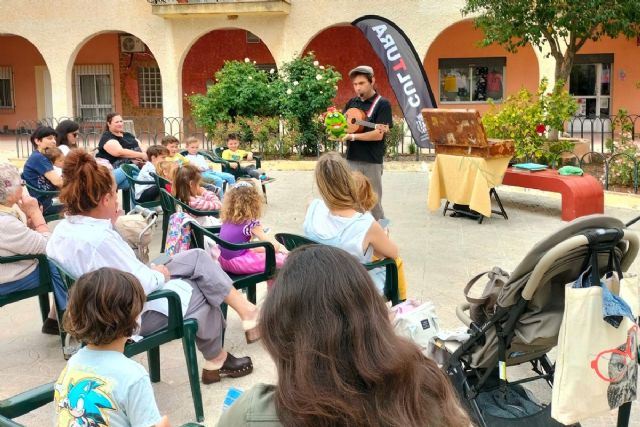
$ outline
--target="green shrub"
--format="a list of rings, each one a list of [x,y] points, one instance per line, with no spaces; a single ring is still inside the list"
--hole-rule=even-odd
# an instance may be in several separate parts
[[[612,123],[614,135],[619,128],[619,140],[616,141],[610,138],[606,141],[606,147],[610,152],[615,153],[609,161],[608,178],[609,185],[634,186],[634,161],[638,160],[640,156],[637,145],[632,141],[633,123],[629,117],[626,109],[620,109]]]
[[[573,116],[577,110],[577,104],[563,87],[563,82],[558,82],[552,93],[546,93],[548,82],[546,78],[541,81],[536,96],[524,88],[514,95],[509,96],[501,105],[499,109],[490,99],[490,110],[484,116],[482,121],[489,137],[514,140],[515,146],[515,157],[522,160],[527,159],[534,161],[543,157],[548,134],[557,137],[557,131],[562,129],[564,122]]]

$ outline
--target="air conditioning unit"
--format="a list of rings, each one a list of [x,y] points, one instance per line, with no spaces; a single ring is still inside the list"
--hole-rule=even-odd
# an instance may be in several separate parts
[[[121,52],[126,53],[130,53],[145,52],[146,48],[144,43],[138,38],[134,36],[130,35],[122,35],[120,38],[120,48]]]

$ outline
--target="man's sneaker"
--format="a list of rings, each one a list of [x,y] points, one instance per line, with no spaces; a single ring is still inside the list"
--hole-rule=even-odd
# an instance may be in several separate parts
[[[263,176],[260,177],[260,182],[264,184],[264,183],[268,183],[272,182],[276,180],[276,178],[271,177],[267,177],[265,174],[263,179]]]

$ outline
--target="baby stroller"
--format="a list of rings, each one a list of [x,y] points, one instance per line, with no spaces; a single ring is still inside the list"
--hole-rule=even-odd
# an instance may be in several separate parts
[[[625,225],[618,219],[601,215],[593,215],[575,220],[562,229],[535,245],[513,272],[498,294],[494,313],[483,323],[477,324],[470,318],[470,303],[457,306],[456,314],[469,330],[469,338],[455,345],[450,342],[435,341],[440,350],[444,368],[475,425],[484,427],[515,426],[562,426],[551,417],[550,405],[540,404],[523,385],[534,388],[535,379],[547,393],[554,380],[554,366],[547,353],[557,345],[564,308],[564,289],[566,284],[574,281],[589,264],[603,275],[612,259],[620,271],[627,271],[638,253],[638,238],[636,234],[625,229]],[[630,403],[620,407],[618,414],[618,426],[628,426]],[[508,382],[507,367],[523,366],[514,369],[525,378]],[[524,369],[530,363],[532,372]]]

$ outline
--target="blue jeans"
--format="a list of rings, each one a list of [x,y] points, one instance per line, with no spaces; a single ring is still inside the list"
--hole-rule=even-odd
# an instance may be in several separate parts
[[[14,292],[22,291],[36,288],[40,285],[39,264],[35,270],[23,278],[16,280],[16,281],[0,284],[0,295],[7,295]],[[50,264],[49,266],[53,284],[53,292],[58,306],[62,309],[66,309],[67,303],[67,290],[56,268]]]
[[[229,186],[235,184],[236,180],[234,176],[230,173],[220,172],[209,170],[202,173],[203,178],[208,181],[213,181],[214,185],[220,188],[220,197],[224,196],[224,187],[223,183],[227,182]]]
[[[120,167],[113,170],[113,174],[115,178],[117,186],[119,190],[129,189],[130,186],[128,181],[126,175]]]

